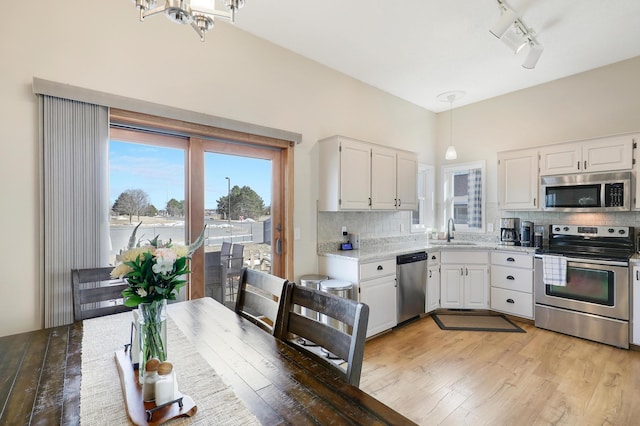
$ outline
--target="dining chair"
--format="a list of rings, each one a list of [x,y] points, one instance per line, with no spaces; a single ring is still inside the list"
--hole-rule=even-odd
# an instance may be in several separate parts
[[[123,303],[122,291],[129,286],[123,279],[112,279],[110,274],[114,267],[98,267],[100,268],[71,269],[72,292],[73,296],[74,316],[75,321],[128,311],[134,308],[125,306]]]
[[[256,270],[246,268],[242,268],[238,285],[238,294],[236,302],[235,309],[241,315],[271,334],[274,334],[275,329],[280,323],[282,319],[282,312],[281,305],[288,280]]]
[[[244,257],[244,245],[240,244],[233,244],[231,251],[231,256],[229,260],[227,271],[227,279],[229,290],[230,297],[232,302],[236,300],[237,293],[236,290],[235,280],[239,280],[240,274],[243,267]]]
[[[321,359],[331,367],[338,371],[347,382],[355,386],[359,386],[363,359],[369,313],[369,307],[365,304],[329,293],[300,286],[292,282],[288,282],[285,288],[285,293],[281,302],[282,321],[277,324],[274,335],[284,341],[317,359]],[[329,321],[322,321],[300,314],[301,308],[310,309],[345,324],[344,331],[329,325]],[[344,362],[338,363],[321,354],[315,347],[300,343],[299,337],[314,343],[336,356]]]
[[[228,266],[229,259],[231,256],[231,250],[232,244],[229,242],[224,242],[223,240],[221,247],[220,254],[221,260],[227,263],[227,268]]]
[[[222,260],[221,251],[215,251],[213,252],[205,252],[205,270],[204,274],[205,282],[205,296],[214,298],[217,301],[224,304],[224,296],[226,287],[227,271],[227,261]]]

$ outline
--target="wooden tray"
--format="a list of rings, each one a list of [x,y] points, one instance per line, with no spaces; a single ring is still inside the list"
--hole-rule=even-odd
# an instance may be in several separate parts
[[[197,411],[197,407],[191,397],[183,394],[182,403],[182,407],[175,403],[159,409],[153,413],[152,419],[148,421],[147,410],[157,407],[154,402],[143,402],[142,389],[138,379],[138,369],[134,370],[128,353],[123,349],[115,352],[115,358],[118,369],[127,411],[129,417],[134,424],[143,426],[152,425],[150,426],[160,425],[172,419],[179,417],[192,417]]]

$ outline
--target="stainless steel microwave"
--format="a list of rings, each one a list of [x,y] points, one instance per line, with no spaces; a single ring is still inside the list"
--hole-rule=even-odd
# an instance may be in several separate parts
[[[599,212],[630,211],[631,194],[631,172],[612,172],[610,173],[598,173],[545,176],[541,177],[541,198],[543,202],[543,209],[550,211],[579,212]]]

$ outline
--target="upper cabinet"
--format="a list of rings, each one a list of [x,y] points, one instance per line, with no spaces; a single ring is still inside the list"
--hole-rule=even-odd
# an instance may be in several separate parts
[[[319,165],[319,200],[318,207],[320,211],[359,210],[414,210],[417,206],[417,158],[416,154],[338,136],[319,141],[320,160]]]
[[[634,139],[632,135],[621,135],[579,142],[575,142],[543,147],[540,148],[540,176],[548,175],[625,170],[631,170],[632,164],[633,143]]]
[[[521,150],[498,153],[498,177],[499,199],[499,208],[505,210],[534,210],[538,208],[538,185],[539,181],[538,168],[538,149],[528,149],[526,150]]]

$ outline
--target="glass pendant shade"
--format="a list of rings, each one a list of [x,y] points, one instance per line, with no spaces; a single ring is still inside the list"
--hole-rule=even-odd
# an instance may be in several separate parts
[[[457,159],[457,153],[455,147],[452,145],[450,145],[447,149],[445,155],[445,159],[448,160],[453,160]]]

